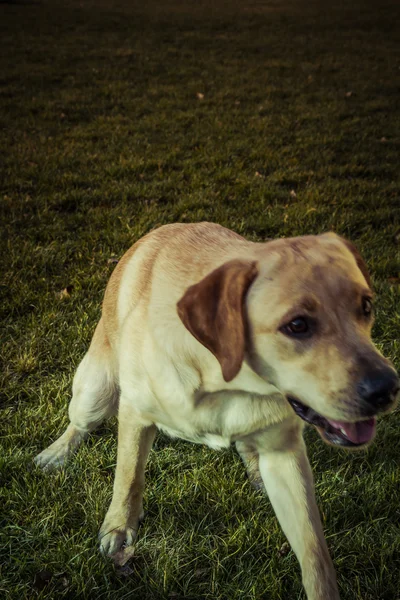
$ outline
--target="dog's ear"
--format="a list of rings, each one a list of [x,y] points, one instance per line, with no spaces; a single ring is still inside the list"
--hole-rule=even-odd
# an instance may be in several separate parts
[[[198,283],[189,287],[177,305],[178,314],[184,325],[197,340],[213,353],[220,363],[223,375],[225,381],[230,381],[236,376],[240,369],[244,358],[246,330],[245,300],[248,290],[258,273],[256,261],[232,260],[213,271]]]
[[[350,252],[352,253],[356,261],[357,265],[362,273],[369,287],[372,289],[372,281],[366,264],[364,260],[356,247],[353,243],[348,240],[341,238],[342,241]]]

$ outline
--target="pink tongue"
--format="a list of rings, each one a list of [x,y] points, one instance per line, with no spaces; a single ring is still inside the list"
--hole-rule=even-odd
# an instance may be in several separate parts
[[[375,432],[376,426],[376,418],[374,417],[365,421],[361,421],[354,423],[349,423],[327,419],[330,424],[335,428],[341,430],[344,434],[350,441],[354,443],[359,444],[365,443],[371,440]]]

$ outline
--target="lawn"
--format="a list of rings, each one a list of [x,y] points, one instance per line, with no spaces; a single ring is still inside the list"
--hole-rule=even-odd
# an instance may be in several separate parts
[[[59,435],[65,427],[73,373],[86,350],[99,317],[104,288],[119,256],[142,235],[163,223],[208,220],[220,223],[253,240],[334,230],[357,243],[370,267],[378,297],[374,338],[379,348],[400,368],[400,100],[399,1],[236,0],[116,0],[12,0],[0,2],[0,80],[1,326],[0,573],[0,596],[11,600],[58,599],[294,600],[303,598],[299,568],[293,553],[281,550],[285,540],[267,498],[250,487],[239,458],[232,449],[219,452],[159,435],[149,461],[145,499],[146,519],[141,527],[134,560],[127,569],[117,570],[98,553],[96,536],[111,497],[116,455],[116,419],[95,432],[63,471],[51,476],[32,466],[32,458]],[[326,536],[335,563],[342,600],[400,600],[400,413],[396,412],[381,419],[376,442],[368,451],[349,453],[325,446],[313,430],[306,434]]]

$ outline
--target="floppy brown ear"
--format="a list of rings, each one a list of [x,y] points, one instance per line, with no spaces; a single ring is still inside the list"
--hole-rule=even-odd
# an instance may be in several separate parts
[[[348,240],[341,238],[342,241],[348,249],[353,255],[359,268],[367,282],[368,286],[372,289],[372,281],[366,264],[364,260],[356,247],[353,243]]]
[[[220,363],[225,381],[230,381],[236,376],[240,369],[244,358],[246,326],[245,299],[248,289],[258,273],[256,261],[232,260],[213,271],[198,283],[189,287],[177,305],[178,314],[184,325],[197,340],[213,353]]]

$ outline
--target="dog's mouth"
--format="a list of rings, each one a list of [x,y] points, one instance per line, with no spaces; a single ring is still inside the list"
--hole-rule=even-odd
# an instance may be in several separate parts
[[[368,443],[374,438],[376,430],[376,417],[374,417],[354,422],[349,422],[332,420],[324,417],[292,396],[288,396],[287,398],[295,413],[306,422],[315,426],[323,439],[330,444],[346,447],[357,447],[362,446]]]

